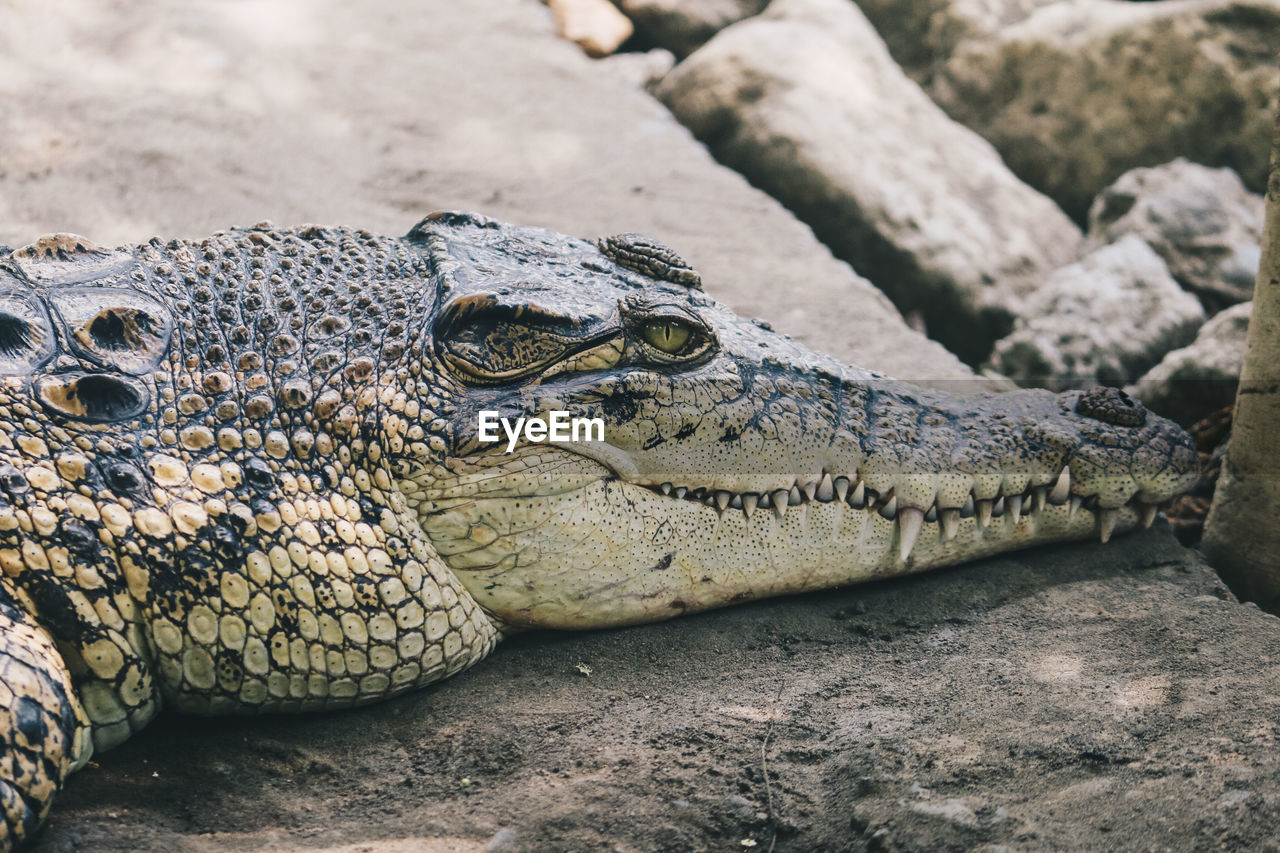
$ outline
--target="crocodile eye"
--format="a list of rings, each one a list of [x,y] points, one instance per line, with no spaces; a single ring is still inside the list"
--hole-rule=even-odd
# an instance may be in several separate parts
[[[644,339],[650,345],[668,354],[677,355],[687,348],[690,342],[694,337],[694,329],[688,322],[675,318],[659,318],[646,323],[643,330]]]

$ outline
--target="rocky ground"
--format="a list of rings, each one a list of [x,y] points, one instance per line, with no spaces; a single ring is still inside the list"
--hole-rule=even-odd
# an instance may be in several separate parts
[[[204,233],[260,220],[346,223],[398,234],[431,209],[462,208],[587,236],[638,230],[660,237],[697,264],[711,294],[832,354],[899,377],[968,390],[982,386],[972,368],[1019,345],[1024,353],[1071,331],[1070,348],[1111,382],[1205,370],[1229,384],[1234,361],[1195,356],[1241,334],[1240,309],[1205,318],[1244,298],[1256,254],[1258,170],[1249,144],[1255,96],[1267,100],[1275,75],[1249,50],[1272,30],[1276,6],[1180,0],[1107,6],[1109,40],[1027,0],[985,18],[964,2],[921,4],[929,39],[912,45],[864,3],[880,34],[844,0],[775,0],[766,12],[757,0],[618,0],[638,29],[629,47],[667,47],[685,63],[658,52],[592,60],[555,32],[553,14],[534,0],[368,7],[327,0],[236,0],[203,8],[166,0],[119,5],[77,0],[56,7],[13,3],[0,54],[0,243],[17,246],[46,231],[73,230],[106,244]],[[169,717],[70,780],[37,850],[591,850],[1274,849],[1280,821],[1275,695],[1280,622],[1232,599],[1206,564],[1162,526],[1112,542],[1031,551],[918,578],[744,607],[627,631],[517,637],[471,672],[412,696],[360,711],[304,718],[220,721]],[[1193,127],[1203,104],[1239,91],[1240,122],[1217,116],[1224,154],[1172,147],[1156,161],[1103,150],[1064,196],[1046,164],[1058,126],[1009,118],[1036,113],[1036,37],[1057,27],[1077,34],[1059,45],[1092,69],[1091,51],[1139,51],[1152,30],[1206,46],[1208,68],[1169,83],[1196,97],[1180,115]],[[1162,322],[1094,335],[1086,302],[1066,327],[1052,325],[1056,301],[1039,285],[1102,269],[1119,272],[1114,305],[1166,304]],[[809,78],[767,53],[771,31],[808,42]],[[974,67],[1029,63],[1021,78],[978,98]],[[864,99],[862,109],[831,110],[821,89],[835,79]],[[1112,115],[1064,93],[1051,115]],[[970,361],[968,365],[905,323],[899,309]],[[1244,176],[1177,163],[1179,153]],[[936,304],[967,318],[948,325]]]

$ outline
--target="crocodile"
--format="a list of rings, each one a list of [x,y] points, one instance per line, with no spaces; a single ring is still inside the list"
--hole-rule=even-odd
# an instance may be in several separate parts
[[[37,832],[66,776],[144,727],[162,707],[198,714],[308,711],[361,705],[442,679],[483,659],[503,637],[528,628],[584,628],[642,623],[756,598],[910,573],[1030,545],[1113,533],[1151,523],[1157,508],[1196,477],[1196,448],[1182,431],[1114,388],[947,397],[815,354],[762,322],[742,319],[704,293],[699,273],[662,242],[631,233],[591,242],[464,213],[435,213],[398,239],[340,227],[255,225],[196,241],[158,239],[112,250],[71,234],[53,234],[0,257],[0,751],[0,849],[14,849]],[[603,433],[564,442],[542,441],[558,413],[602,423]],[[490,442],[478,427],[483,415],[527,424],[515,441]]]

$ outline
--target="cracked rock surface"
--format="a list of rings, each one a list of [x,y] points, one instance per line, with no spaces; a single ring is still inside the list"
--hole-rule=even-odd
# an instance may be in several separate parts
[[[1213,169],[1179,158],[1162,166],[1130,170],[1101,192],[1090,208],[1087,247],[1095,247],[1112,242],[1127,234],[1137,234],[1159,254],[1178,283],[1217,308],[1250,299],[1258,269],[1263,221],[1264,198],[1247,191],[1236,174],[1227,168]]]
[[[1049,274],[1027,301],[1013,332],[997,344],[991,361],[1000,371],[1022,383],[1066,387],[1096,383],[1121,384],[1133,381],[1171,349],[1189,342],[1206,315],[1197,299],[1178,285],[1162,259],[1140,238],[1131,234]]]

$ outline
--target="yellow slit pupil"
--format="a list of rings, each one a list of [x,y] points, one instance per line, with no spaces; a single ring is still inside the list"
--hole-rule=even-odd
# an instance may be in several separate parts
[[[672,354],[677,353],[685,347],[691,336],[691,330],[688,325],[677,320],[666,319],[651,322],[645,326],[645,339],[649,344],[662,351]]]

